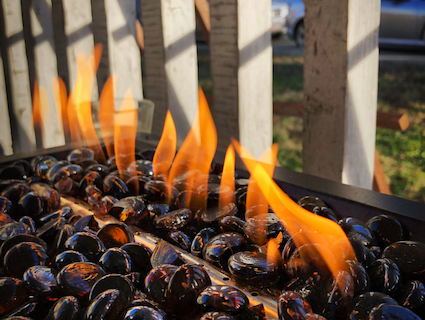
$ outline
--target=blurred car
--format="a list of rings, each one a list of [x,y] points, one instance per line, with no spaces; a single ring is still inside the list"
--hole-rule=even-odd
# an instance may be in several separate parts
[[[272,35],[285,34],[287,29],[286,24],[286,18],[288,14],[289,10],[288,0],[272,0],[272,6],[271,10],[272,20],[272,26],[271,31]],[[205,41],[203,34],[198,22],[196,20],[196,41]]]
[[[285,34],[287,29],[286,22],[286,18],[289,12],[289,9],[288,0],[272,0],[272,27],[271,31],[273,35],[280,34],[282,33]]]
[[[381,22],[379,32],[379,42],[380,46],[401,46],[406,47],[425,46],[425,0],[381,0]],[[287,36],[296,42],[297,46],[302,46],[304,43],[304,5],[302,0],[288,0],[289,12],[286,19],[287,32]]]

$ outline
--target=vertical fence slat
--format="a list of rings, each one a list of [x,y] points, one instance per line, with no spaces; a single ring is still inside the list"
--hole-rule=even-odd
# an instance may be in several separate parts
[[[153,127],[153,135],[160,135],[167,110],[170,110],[175,121],[178,139],[182,141],[188,132],[195,118],[197,110],[197,59],[195,39],[195,10],[193,1],[175,0],[163,0],[157,1],[141,0],[141,9],[144,27],[145,41],[145,73],[144,78],[146,93],[146,97],[155,103],[155,109]]]
[[[9,113],[7,106],[8,105],[7,100],[7,95],[6,91],[5,82],[3,62],[3,58],[0,51],[0,112],[0,143],[3,149],[5,155],[9,155],[13,154],[12,141]]]
[[[32,123],[32,105],[28,66],[24,37],[21,6],[21,2],[14,0],[2,0],[5,28],[6,43],[9,66],[4,66],[9,69],[8,72],[10,76],[11,101],[8,101],[9,105],[12,126],[13,148],[15,153],[30,151],[35,149],[35,135]]]
[[[78,54],[82,53],[87,57],[92,54],[94,47],[94,41],[92,27],[92,12],[90,0],[77,0],[69,1],[63,0],[64,24],[64,32],[67,39],[67,55],[69,74],[69,88],[72,89],[75,84],[77,75],[77,60]],[[95,79],[94,84],[94,88],[92,92],[92,101],[97,101],[99,96],[97,88],[97,80]]]
[[[52,84],[53,79],[58,79],[57,66],[53,33],[52,14],[52,4],[51,0],[32,0],[31,15],[31,27],[34,40],[34,60],[37,80],[39,85],[45,89],[47,93],[48,107],[41,106],[43,117],[43,148],[49,148],[62,145],[65,143],[62,120],[61,108],[56,106],[54,96]]]
[[[211,46],[211,69],[213,82],[214,112],[219,138],[219,149],[224,150],[232,137],[239,139],[242,144],[258,158],[272,144],[272,66],[271,27],[271,1],[241,0],[210,0],[211,28],[210,42]]]
[[[380,0],[329,0],[325,1],[305,0],[306,11],[305,16],[305,28],[304,108],[303,168],[304,172],[368,189],[372,187],[374,159],[377,101],[378,65],[379,58],[378,45],[378,33],[380,18]]]
[[[135,1],[121,0],[105,0],[105,9],[108,35],[109,65],[111,74],[116,75],[117,79],[114,87],[116,104],[116,109],[119,108],[127,90],[131,89],[133,97],[137,101],[141,101],[143,98],[141,69],[141,58],[136,39],[136,25],[135,27],[136,16]]]

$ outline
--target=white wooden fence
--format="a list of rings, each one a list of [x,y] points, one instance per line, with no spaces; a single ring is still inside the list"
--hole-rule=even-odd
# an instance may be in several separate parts
[[[195,11],[194,0],[140,0],[144,31],[144,74],[142,75],[140,50],[137,45],[135,23],[136,19],[135,0],[1,0],[0,19],[0,143],[6,154],[61,145],[69,141],[66,125],[61,123],[61,110],[55,107],[51,83],[53,77],[61,76],[69,93],[76,80],[76,56],[78,52],[90,53],[96,43],[101,43],[104,48],[92,98],[96,102],[108,76],[113,73],[119,77],[114,91],[118,105],[127,89],[131,89],[136,100],[149,99],[155,103],[152,132],[144,138],[159,139],[166,112],[171,109],[180,140],[184,138],[194,119],[197,108],[197,56],[195,38]],[[371,188],[373,174],[374,136],[376,122],[377,46],[376,28],[379,24],[379,0],[305,0],[306,9],[305,72],[304,159],[305,171],[348,183]],[[210,0],[210,45],[214,103],[211,107],[218,131],[220,150],[224,150],[233,136],[258,157],[272,144],[272,87],[271,0]],[[43,140],[35,133],[32,123],[32,100],[35,80],[46,89],[51,121],[44,124],[45,133]]]

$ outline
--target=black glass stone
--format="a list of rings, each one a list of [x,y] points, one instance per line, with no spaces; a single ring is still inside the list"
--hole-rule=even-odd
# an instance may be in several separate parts
[[[27,234],[19,234],[11,237],[2,244],[0,248],[0,255],[2,262],[4,258],[4,257],[9,250],[16,245],[23,242],[31,242],[36,243],[40,245],[47,251],[47,246],[46,242],[39,238],[33,235]]]
[[[131,281],[125,276],[121,274],[117,274],[111,273],[113,274],[107,274],[102,277],[94,284],[92,288],[89,297],[90,302],[97,297],[101,293],[107,290],[112,289],[117,289],[122,293],[125,298],[127,302],[131,302],[134,298],[136,289]]]
[[[32,162],[32,167],[34,174],[45,179],[48,171],[53,165],[59,161],[55,158],[51,156],[42,156],[42,157],[37,160],[39,161]]]
[[[237,320],[232,316],[223,312],[213,311],[203,314],[200,318],[200,320]]]
[[[72,263],[64,267],[59,273],[57,277],[58,284],[65,292],[78,298],[80,302],[84,303],[88,301],[89,295],[92,288],[95,283],[99,279],[104,276],[105,273],[101,267],[96,264],[89,262],[75,262],[77,263]]]
[[[66,166],[71,164],[72,163],[66,160],[61,160],[57,162],[51,167],[49,169],[47,172],[46,177],[47,180],[52,180],[55,174],[62,168]]]
[[[150,216],[145,203],[137,197],[128,197],[121,200],[114,204],[109,213],[111,215],[120,221],[125,223],[128,225],[133,225],[137,226],[146,231],[149,231],[150,227]]]
[[[205,228],[201,230],[200,230],[195,237],[192,242],[191,247],[191,253],[198,257],[202,257],[203,247],[207,244],[209,240],[217,234],[217,233],[214,229],[210,228]]]
[[[228,267],[231,274],[237,277],[242,280],[260,287],[268,286],[272,282],[276,279],[276,268],[273,262],[267,262],[267,255],[262,253],[257,252],[245,251],[241,251],[231,256],[228,261]]]
[[[52,220],[46,223],[38,229],[35,233],[36,236],[43,240],[47,243],[53,243],[53,242],[56,237],[56,236],[61,229],[65,224],[65,218],[63,217],[59,217],[57,218]]]
[[[400,305],[413,311],[422,317],[425,315],[425,287],[423,283],[417,280],[413,280],[408,282],[402,286],[397,296],[397,300]]]
[[[238,314],[247,309],[248,309],[249,303],[248,297],[241,291],[233,286],[223,285],[215,285],[207,287],[201,292],[197,298],[197,304],[201,307],[204,312],[213,311],[218,311],[225,312],[229,314]]]
[[[106,165],[100,164],[93,164],[89,166],[85,169],[85,172],[98,172],[101,176],[102,178],[106,177],[109,173],[109,169]]]
[[[243,235],[236,233],[232,232],[230,233],[225,233],[219,234],[213,237],[204,247],[203,252],[203,256],[206,261],[213,264],[226,270],[228,269],[228,259],[232,255],[236,253],[245,249],[246,245],[246,241]]]
[[[31,171],[31,166],[29,162],[23,159],[20,159],[15,161],[10,165],[16,166],[20,166],[24,171],[27,177],[33,174],[32,169]]]
[[[378,245],[383,248],[395,242],[400,241],[404,239],[404,231],[403,227],[399,221],[392,217],[387,215],[379,215],[372,218],[367,222],[367,226],[372,232],[376,240]]]
[[[67,250],[60,253],[55,257],[54,262],[56,269],[60,271],[63,268],[68,265],[75,262],[88,262],[87,258],[81,253],[77,251],[71,250]]]
[[[30,267],[38,265],[45,265],[48,258],[46,251],[43,246],[33,242],[21,242],[10,249],[6,254],[4,258],[4,263],[5,269],[7,274],[13,277],[22,278],[23,273]]]
[[[77,298],[73,296],[64,296],[57,300],[53,306],[50,310],[45,320],[76,320],[80,310],[80,306]]]
[[[253,242],[259,245],[263,245],[267,243],[270,238],[276,238],[280,232],[285,230],[283,225],[279,218],[274,214],[269,213],[256,216],[247,220],[244,226],[244,231],[246,236]]]
[[[374,240],[371,230],[362,222],[356,218],[348,217],[343,219],[338,222],[340,226],[349,237],[356,239],[362,242],[363,245],[367,246],[372,245]]]
[[[280,294],[278,302],[278,311],[279,319],[285,320],[290,319],[305,319],[307,314],[314,312],[309,304],[299,293],[291,291],[285,291]]]
[[[65,250],[65,243],[68,239],[69,238],[76,233],[75,229],[72,225],[66,224],[59,229],[53,242],[51,245],[50,252],[51,252],[51,256],[53,256],[62,251]]]
[[[91,301],[84,315],[84,319],[95,319],[114,320],[118,318],[121,312],[125,310],[128,303],[126,299],[120,291],[116,289],[110,289],[101,293]]]
[[[119,248],[108,248],[99,259],[98,265],[107,273],[113,273],[124,274],[122,275],[128,274],[131,270],[131,259],[129,255],[123,250]]]
[[[152,253],[148,249],[142,245],[138,243],[132,242],[133,243],[128,243],[122,246],[121,245],[121,249],[125,251],[131,258],[131,272],[139,272],[144,279],[148,273],[152,268],[151,261],[150,261]]]
[[[154,225],[158,228],[169,231],[170,230],[178,230],[183,228],[191,221],[193,217],[193,213],[190,209],[184,208],[186,209],[179,209],[171,211],[158,217],[154,219]]]
[[[28,229],[24,223],[20,222],[13,222],[4,225],[0,227],[0,243],[8,239],[13,236],[20,234],[27,234],[29,233]]]
[[[77,251],[81,253],[90,261],[97,261],[97,258],[105,251],[105,247],[98,237],[88,233],[82,232],[78,232],[67,239],[63,247],[67,250],[73,250]]]
[[[4,189],[0,194],[0,196],[4,197],[8,199],[14,204],[18,204],[18,203],[22,196],[23,196],[29,192],[30,192],[30,187],[28,183],[20,181],[21,182],[17,182],[13,183]]]
[[[59,288],[57,283],[56,278],[58,271],[49,267],[45,266],[33,266],[28,268],[23,275],[23,280],[29,289],[38,294],[49,296],[51,298],[55,298],[55,296],[59,294]]]
[[[376,307],[382,304],[390,304],[397,305],[397,303],[394,299],[387,295],[383,293],[377,292],[368,292],[363,294],[358,297],[354,303],[354,307],[349,317],[350,320],[368,320],[370,312]]]
[[[32,234],[34,234],[36,231],[36,225],[34,221],[31,217],[27,216],[24,216],[20,218],[18,222],[20,222],[24,224],[27,228],[29,233]]]
[[[153,308],[146,306],[137,306],[131,308],[126,311],[124,315],[123,320],[162,320],[166,319],[160,312]]]
[[[146,176],[137,175],[129,179],[126,183],[127,186],[129,191],[129,195],[131,196],[135,196],[143,194],[145,189],[144,188],[146,183],[152,180]]]
[[[298,205],[299,205],[307,210],[313,212],[313,209],[317,207],[326,207],[326,205],[320,198],[312,196],[305,196],[297,201]]]
[[[235,232],[243,234],[244,232],[245,221],[236,216],[228,216],[221,218],[219,221],[219,228],[222,233],[227,232]]]
[[[412,320],[421,320],[421,318],[414,313],[408,309],[401,306],[385,304],[381,304],[372,310],[369,315],[369,320],[379,320],[383,319],[388,320],[397,320],[401,319]]]
[[[382,258],[388,258],[394,261],[403,273],[410,275],[414,275],[419,274],[425,271],[425,244],[421,242],[413,241],[398,241],[386,247],[382,254]]]
[[[12,203],[8,198],[1,196],[0,199],[0,212],[3,214],[7,214],[8,216],[10,212],[11,214],[12,207]],[[4,220],[0,218],[0,225],[5,223],[3,222]]]
[[[23,281],[16,278],[2,277],[0,280],[0,316],[11,311],[21,305],[27,299],[28,293],[27,289]]]
[[[18,179],[22,180],[26,179],[27,175],[23,167],[22,166],[14,165],[8,165],[0,169],[0,179]]]
[[[163,264],[167,264],[182,265],[183,263],[179,253],[167,242],[162,240],[161,240],[157,244],[152,254],[151,259],[151,264],[153,268],[160,266]]]
[[[174,274],[178,267],[173,265],[167,264],[160,265],[162,266],[155,267],[149,272],[145,279],[145,285],[147,296],[154,301],[160,304],[160,305],[164,305],[166,301],[165,298],[165,293],[168,287],[171,278]]]
[[[370,278],[371,288],[372,291],[382,292],[386,294],[392,295],[396,293],[401,286],[401,274],[400,270],[396,264],[392,260],[385,258],[381,258],[372,263],[368,269],[368,273]]]
[[[103,191],[107,194],[112,196],[118,199],[121,199],[129,195],[129,191],[127,186],[124,181],[117,176],[116,176],[112,174],[109,174],[104,178],[103,183]]]
[[[185,233],[182,231],[172,231],[167,234],[166,239],[172,244],[177,246],[186,251],[190,252],[191,245],[192,241],[190,237]]]
[[[359,296],[359,295],[369,291],[370,289],[370,279],[368,274],[365,268],[360,263],[356,261],[350,260],[351,261],[347,261],[347,266],[350,273],[353,279],[354,283],[354,294],[355,296]]]
[[[326,303],[322,312],[320,312],[325,318],[330,319],[346,319],[348,316],[348,309],[351,305],[353,299],[354,293],[354,283],[352,278],[349,272],[343,271],[339,271],[335,278],[331,278],[328,285],[327,290],[327,299]]]
[[[72,150],[69,154],[68,153],[67,160],[74,163],[83,159],[94,159],[94,152],[92,149],[86,148],[79,148]]]
[[[101,228],[97,233],[98,238],[100,239],[106,248],[116,247],[120,247],[128,243],[134,242],[134,235],[130,228],[126,224],[122,223],[110,223]]]

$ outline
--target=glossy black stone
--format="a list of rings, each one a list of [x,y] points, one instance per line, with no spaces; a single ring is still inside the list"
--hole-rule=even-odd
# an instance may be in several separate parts
[[[59,270],[59,271],[66,266],[72,263],[77,262],[86,262],[88,261],[86,257],[82,254],[79,252],[72,250],[68,250],[63,252],[62,252],[57,255],[54,260],[54,264],[57,270]]]
[[[10,185],[3,190],[0,194],[0,196],[4,197],[8,199],[14,204],[18,204],[18,203],[22,196],[23,196],[29,192],[30,192],[30,187],[28,183],[24,182],[15,182]]]
[[[138,243],[132,242],[121,246],[121,249],[125,251],[129,255],[131,259],[131,264],[132,272],[139,272],[144,279],[148,273],[152,268],[151,261],[150,261],[152,253],[148,249],[142,245]]]
[[[128,243],[134,242],[134,235],[130,228],[126,224],[122,223],[110,223],[101,228],[97,233],[98,238],[100,239],[106,248],[116,247],[120,247]]]
[[[4,226],[6,224],[14,222],[14,221],[8,214],[4,213],[1,213],[0,211],[0,227]]]
[[[29,233],[28,229],[24,223],[20,222],[11,222],[0,227],[0,243],[8,239],[13,236],[20,234],[27,234]]]
[[[27,228],[29,233],[32,234],[34,234],[36,231],[36,225],[34,221],[31,217],[27,216],[24,216],[20,218],[18,222],[20,222],[24,224]]]
[[[336,223],[341,219],[340,215],[339,215],[333,210],[327,207],[316,207],[313,209],[313,213],[320,216],[324,217],[333,221]]]
[[[421,273],[425,271],[425,244],[421,242],[411,241],[399,241],[390,245],[383,251],[382,256],[384,258],[388,258],[394,261],[398,266],[403,273],[410,275],[415,275]]]
[[[390,304],[397,305],[397,302],[389,296],[383,293],[377,292],[367,292],[367,293],[360,295],[356,300],[354,304],[354,308],[349,317],[350,320],[369,320],[369,315],[373,308],[377,307],[381,304]]]
[[[15,278],[4,277],[0,279],[0,298],[1,296],[0,305],[0,315],[3,315],[8,312],[16,308],[24,302],[27,298],[28,293],[25,285],[23,281],[19,279]]]
[[[27,175],[23,167],[21,166],[13,165],[9,165],[0,169],[0,179],[18,179],[22,180],[26,179]]]
[[[84,216],[82,217],[78,215],[74,215],[74,217],[78,216],[78,218],[73,225],[76,231],[79,232],[90,230],[95,232],[99,231],[100,228],[98,223],[94,217],[93,215]],[[70,219],[68,219],[68,223],[71,223]]]
[[[41,156],[41,157],[33,162],[33,160],[31,163],[34,174],[45,179],[48,171],[58,160],[55,158],[51,156]]]
[[[144,193],[145,184],[150,181],[152,180],[146,176],[142,176],[138,175],[129,179],[126,183],[127,186],[129,191],[129,195],[132,196],[136,196]]]
[[[80,309],[80,305],[79,304],[78,299],[73,296],[64,296],[57,300],[53,306],[50,310],[45,320],[76,320]]]
[[[193,217],[193,213],[190,209],[184,208],[186,209],[179,209],[171,211],[158,217],[154,219],[154,225],[158,228],[168,231],[173,230],[178,230],[183,228],[191,221]]]
[[[222,233],[227,232],[235,232],[243,234],[244,232],[245,221],[236,216],[228,216],[221,218],[219,221],[219,228]]]
[[[297,201],[298,205],[312,212],[313,212],[313,209],[317,207],[326,207],[326,205],[322,200],[317,197],[309,196],[305,196]]]
[[[85,171],[88,172],[92,172],[90,171],[97,172],[101,175],[102,178],[106,177],[109,173],[109,168],[106,166],[102,164],[93,164],[89,166],[88,166]]]
[[[51,181],[56,173],[62,168],[66,166],[71,164],[72,163],[66,160],[61,160],[57,162],[51,167],[50,167],[46,175],[46,179]]]
[[[48,258],[48,256],[44,247],[36,243],[30,242],[21,242],[10,249],[6,254],[4,258],[4,264],[7,274],[13,277],[22,278],[23,273],[30,267],[38,265],[45,265]]]
[[[348,237],[348,238],[356,256],[358,262],[362,264],[365,268],[368,268],[377,258],[374,253],[368,247],[364,246],[362,242],[360,240],[351,238],[352,237]]]
[[[182,231],[172,231],[167,234],[166,239],[168,241],[172,244],[177,246],[186,251],[190,252],[191,245],[192,241],[190,237],[185,233]]]
[[[152,180],[145,183],[144,190],[147,195],[153,199],[157,199],[157,201],[167,201],[168,197],[168,189],[166,184],[164,181],[156,180]],[[171,198],[173,202],[176,200],[179,194],[178,190],[172,187],[171,192]]]
[[[228,268],[232,275],[243,281],[246,281],[251,284],[254,284],[259,287],[264,287],[270,285],[273,281],[277,279],[276,268],[273,262],[268,262],[266,254],[261,253],[257,252],[247,251],[241,251],[231,256],[228,260]]]
[[[77,148],[79,149],[75,149],[70,152],[67,157],[67,160],[74,163],[83,159],[93,159],[94,157],[94,152],[92,149],[86,148]]]
[[[197,213],[197,217],[198,215],[200,222],[199,220],[200,225],[218,227],[218,221],[223,218],[229,216],[233,216],[237,214],[237,209],[236,204],[233,203],[232,202],[222,208],[217,207],[219,206],[211,206],[206,209],[202,209],[201,212]]]
[[[391,295],[395,294],[401,286],[401,273],[399,268],[396,263],[389,259],[385,258],[381,258],[372,263],[368,269],[368,273],[370,278],[371,288],[372,291],[376,291]]]
[[[223,312],[211,311],[213,312],[208,312],[202,315],[203,316],[199,319],[202,320],[234,320],[236,319],[232,316]]]
[[[125,310],[128,303],[126,299],[120,291],[116,289],[110,289],[101,293],[96,297],[92,300],[85,313],[84,319],[95,319],[114,320],[118,318],[121,312]]]
[[[386,215],[379,215],[372,218],[367,222],[367,226],[372,232],[376,240],[378,245],[383,248],[395,242],[400,241],[404,239],[404,230],[400,222],[394,218],[390,216]]]
[[[8,216],[10,212],[11,214],[12,207],[12,203],[8,198],[1,196],[0,199],[0,212],[3,214],[7,214]],[[0,222],[3,224],[5,224],[3,219],[0,219]]]
[[[119,248],[108,248],[99,259],[98,263],[106,273],[113,273],[124,274],[122,275],[128,274],[131,270],[131,259],[129,255],[123,250]]]
[[[143,176],[151,177],[153,176],[153,172],[152,161],[148,160],[140,159],[129,165],[128,171],[132,173],[132,175]]]
[[[56,236],[61,229],[65,224],[65,218],[63,217],[59,217],[57,218],[52,220],[46,223],[38,229],[35,233],[36,236],[43,240],[47,243],[53,243],[53,242],[56,237]]]
[[[86,173],[83,177],[79,183],[79,190],[80,196],[85,196],[85,190],[87,186],[92,185],[93,185],[100,189],[102,188],[103,182],[101,175],[97,172],[93,171],[89,171],[91,172]]]
[[[111,210],[115,203],[117,203],[119,200],[113,197],[108,195],[109,196],[105,196],[98,200],[92,201],[91,200],[89,196],[88,201],[90,205],[91,205],[92,209],[96,214],[96,215],[101,217],[105,215]]]
[[[279,297],[278,304],[278,314],[280,320],[292,320],[305,319],[307,313],[312,313],[313,311],[311,307],[307,301],[298,293],[291,291],[283,291]]]
[[[362,222],[356,218],[348,217],[343,219],[338,222],[340,226],[349,237],[356,239],[362,242],[366,246],[373,244],[374,239],[371,230]]]
[[[400,305],[413,311],[419,315],[423,317],[425,314],[425,287],[423,283],[417,280],[413,280],[415,281],[410,281],[404,285],[402,287],[397,297],[397,300]]]
[[[123,320],[164,320],[165,318],[160,312],[153,308],[146,306],[137,306],[131,308],[126,311],[124,315]]]
[[[33,266],[28,268],[23,275],[23,280],[29,289],[38,294],[45,295],[51,298],[55,298],[58,293],[59,288],[57,283],[56,278],[58,271],[49,267],[45,266]]]
[[[230,256],[236,253],[245,249],[246,245],[246,240],[242,235],[237,233],[232,232],[230,233],[225,233],[219,234],[213,237],[204,247],[203,252],[203,256],[206,261],[222,268],[226,270],[228,269],[228,260]]]
[[[105,251],[105,247],[98,237],[94,236],[94,235],[82,232],[78,232],[67,239],[63,247],[67,250],[73,250],[77,251],[81,253],[90,261],[97,261],[97,258]]]
[[[270,238],[276,238],[280,232],[282,232],[285,230],[283,225],[279,218],[274,214],[268,213],[266,214],[262,214],[251,218],[247,220],[244,226],[244,231],[246,236],[253,242],[259,245],[263,245],[267,243]]]
[[[2,244],[0,248],[0,255],[2,262],[4,258],[4,257],[9,250],[10,249],[14,246],[22,242],[31,242],[36,243],[40,245],[47,251],[47,246],[46,242],[39,238],[33,235],[27,234],[19,234],[11,237]]]
[[[390,320],[420,320],[422,319],[410,310],[400,306],[394,305],[385,304],[381,304],[375,308],[371,311],[369,316],[369,320],[383,320],[381,319]]]
[[[128,197],[121,200],[114,204],[108,214],[112,215],[114,217],[120,221],[125,223],[128,225],[135,225],[148,232],[150,228],[150,216],[145,203],[137,197]]]
[[[103,191],[107,194],[112,196],[118,199],[121,199],[129,195],[129,191],[127,186],[123,180],[116,176],[112,174],[109,174],[104,178],[103,183]]]
[[[67,218],[72,212],[72,211],[71,207],[67,206],[65,206],[60,209],[53,212],[49,212],[39,217],[37,221],[38,222],[37,225],[39,226],[44,224],[55,218],[59,217],[63,217]]]
[[[16,166],[20,166],[24,171],[26,175],[27,176],[31,176],[33,174],[30,163],[27,161],[23,159],[18,160],[14,161],[11,165]]]
[[[64,267],[59,273],[57,277],[58,284],[65,292],[78,298],[82,302],[87,302],[91,290],[93,286],[97,280],[104,276],[105,273],[101,267],[93,263],[89,262],[75,262],[77,263],[72,263]]]
[[[178,266],[183,264],[183,260],[182,262],[180,255],[168,242],[161,240],[156,246],[152,254],[151,259],[151,264],[153,268],[160,266],[163,264],[173,264]]]
[[[100,278],[93,286],[90,293],[89,298],[90,301],[94,299],[101,293],[107,290],[112,289],[117,289],[122,293],[125,298],[127,302],[131,302],[134,298],[135,293],[136,289],[130,280],[126,276],[119,274],[107,274]]]
[[[347,319],[349,310],[348,309],[351,305],[353,299],[354,293],[354,283],[352,278],[349,272],[343,271],[339,271],[335,278],[331,278],[328,285],[327,290],[327,298],[326,303],[322,312],[320,312],[325,318],[330,319]]]
[[[354,282],[354,295],[357,296],[364,293],[369,291],[370,287],[370,279],[368,274],[365,268],[360,263],[356,261],[350,260],[351,261],[347,261],[347,266],[352,277]]]
[[[249,303],[248,297],[241,291],[234,287],[226,285],[215,285],[207,287],[201,292],[197,298],[197,304],[201,307],[204,312],[211,311],[220,311],[225,312],[229,314],[238,314],[247,309],[248,309]]]
[[[178,267],[173,265],[168,264],[164,264],[153,268],[148,274],[145,279],[145,286],[147,295],[149,298],[163,306],[166,302],[165,297],[165,293],[168,288],[169,283],[171,278],[174,274]]]
[[[175,271],[168,284],[168,287],[165,293],[166,304],[168,308],[178,315],[183,315],[189,318],[191,314],[195,314],[197,308],[196,303],[196,299],[200,293],[208,286],[212,284],[208,273],[201,267],[196,265],[186,264],[181,266]]]
[[[68,239],[69,238],[76,233],[75,229],[72,225],[66,224],[61,227],[57,233],[55,238],[50,248],[51,253],[52,257],[61,251],[65,250],[65,243]]]
[[[201,230],[200,230],[195,237],[192,242],[191,247],[191,253],[198,257],[202,257],[202,255],[203,249],[210,239],[216,235],[217,233],[214,229],[210,228],[205,228]]]

